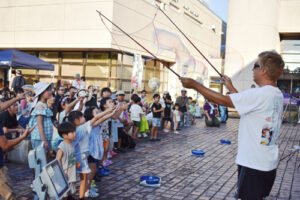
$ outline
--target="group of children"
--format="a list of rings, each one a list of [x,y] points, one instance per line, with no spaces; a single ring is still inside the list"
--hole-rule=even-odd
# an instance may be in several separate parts
[[[135,147],[135,142],[131,139],[129,132],[132,126],[132,138],[138,141],[138,137],[148,137],[147,133],[149,129],[149,125],[153,125],[150,134],[150,141],[161,141],[158,137],[158,129],[161,128],[161,123],[163,120],[165,131],[169,122],[174,123],[174,133],[178,134],[179,122],[181,118],[180,108],[178,104],[173,105],[170,95],[164,96],[163,100],[158,93],[153,95],[154,102],[149,105],[145,100],[145,90],[141,97],[136,94],[131,95],[131,102],[129,103],[124,100],[125,94],[122,90],[113,95],[109,88],[103,88],[99,98],[93,88],[83,93],[71,87],[67,92],[58,92],[62,90],[59,88],[57,94],[53,94],[53,85],[41,82],[35,84],[34,91],[35,95],[33,105],[31,105],[30,114],[29,126],[38,125],[34,129],[31,135],[32,148],[36,148],[43,143],[47,153],[47,159],[52,160],[54,155],[61,165],[70,184],[71,188],[70,195],[65,199],[71,199],[76,191],[75,183],[77,179],[76,173],[80,176],[79,199],[83,199],[87,197],[99,197],[98,191],[93,181],[99,175],[108,175],[110,169],[106,167],[113,163],[108,159],[116,155],[116,149],[119,153],[124,151],[123,147],[125,142],[128,146]],[[195,111],[195,102],[191,100],[190,111],[192,116]],[[56,127],[58,134],[54,135]]]
[[[168,127],[168,123],[171,123],[171,128],[173,128],[175,134],[180,134],[178,132],[182,114],[179,104],[173,104],[172,99],[169,93],[165,92],[162,99],[159,94],[154,94],[153,99],[153,103],[149,105],[145,101],[141,103],[141,99],[138,95],[134,94],[131,99],[133,103],[131,106],[129,111],[131,115],[131,119],[133,122],[134,127],[133,134],[133,139],[138,140],[137,136],[142,137],[148,137],[143,127],[148,126],[150,122],[152,126],[150,133],[150,141],[160,141],[157,134],[159,128],[163,127],[163,132],[169,132]],[[189,102],[190,123],[193,124],[195,120],[195,115],[197,106],[196,105],[196,101],[191,98],[190,97]],[[146,95],[144,90],[142,94]]]

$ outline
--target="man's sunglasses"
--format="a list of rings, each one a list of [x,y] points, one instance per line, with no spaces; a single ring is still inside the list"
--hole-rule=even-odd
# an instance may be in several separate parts
[[[253,70],[257,68],[260,68],[260,65],[256,62],[255,61],[253,68]]]

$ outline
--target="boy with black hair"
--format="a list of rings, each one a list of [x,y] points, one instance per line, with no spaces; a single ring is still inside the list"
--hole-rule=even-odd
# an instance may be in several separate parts
[[[68,122],[63,122],[58,127],[58,131],[59,135],[63,138],[63,141],[59,144],[56,157],[63,169],[65,173],[66,178],[67,178],[71,188],[70,195],[63,199],[73,199],[71,195],[76,193],[76,189],[75,185],[76,179],[76,167],[78,168],[80,164],[76,162],[75,149],[73,145],[73,142],[76,138],[75,126],[72,123]]]
[[[167,133],[168,132],[170,131],[167,128],[167,126],[169,121],[172,125],[173,120],[172,119],[172,99],[170,95],[168,93],[165,98],[165,103],[164,114],[163,118],[162,122],[163,120],[164,129],[163,131]]]
[[[278,148],[277,141],[279,134],[281,123],[281,117],[283,109],[283,93],[276,87],[276,83],[284,69],[284,62],[278,53],[269,51],[259,54],[258,59],[253,68],[254,82],[260,87],[249,89],[239,93],[233,86],[231,81],[227,76],[223,75],[223,81],[231,93],[228,97],[205,87],[201,84],[190,78],[181,78],[182,85],[187,88],[192,88],[196,90],[206,98],[212,100],[216,103],[229,107],[235,108],[241,117],[238,136],[238,151],[236,161],[238,168],[238,180],[235,197],[243,199],[253,199],[258,200],[263,199],[268,196],[273,186],[276,175],[276,170],[278,163]],[[266,132],[273,137],[265,137]]]
[[[160,95],[158,94],[154,94],[153,99],[154,97],[154,102],[151,107],[151,110],[153,114],[152,125],[150,141],[159,141],[161,140],[157,138],[157,135],[158,127],[162,126],[161,125],[161,121],[162,113],[164,110],[164,109],[160,103]]]

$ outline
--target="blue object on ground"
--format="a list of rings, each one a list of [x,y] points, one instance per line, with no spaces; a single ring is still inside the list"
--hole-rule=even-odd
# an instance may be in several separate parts
[[[97,174],[101,176],[108,176],[109,174],[109,172],[108,172],[103,169],[99,169],[98,171],[97,169]]]
[[[204,156],[205,152],[202,150],[192,150],[192,154],[200,157]]]
[[[102,170],[103,168],[106,172],[110,172],[110,168],[102,166]]]
[[[221,140],[220,141],[221,144],[225,144],[230,145],[232,143],[230,142],[232,141],[223,139]]]
[[[146,184],[152,185],[153,184],[159,184],[160,182],[160,178],[156,176],[141,176],[140,178],[140,182],[146,181]]]

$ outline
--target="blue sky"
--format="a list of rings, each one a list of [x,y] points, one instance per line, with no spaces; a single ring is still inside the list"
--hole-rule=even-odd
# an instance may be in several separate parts
[[[228,4],[228,0],[207,0],[205,1],[209,4],[209,8],[213,11],[226,22],[227,22],[227,18]]]

